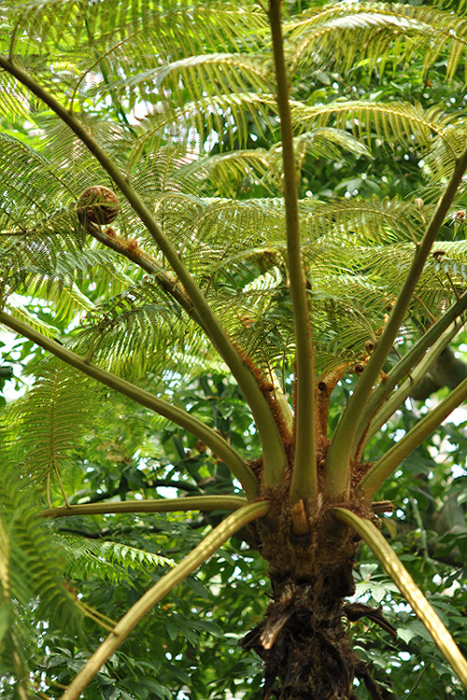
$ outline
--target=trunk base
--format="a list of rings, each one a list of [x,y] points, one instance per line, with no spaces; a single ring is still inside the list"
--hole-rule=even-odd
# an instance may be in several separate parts
[[[344,605],[344,597],[354,594],[353,561],[360,542],[349,530],[333,532],[323,523],[303,539],[290,534],[290,527],[281,527],[261,533],[263,557],[268,560],[273,595],[262,622],[244,637],[240,644],[245,651],[254,650],[264,662],[263,700],[275,697],[281,700],[356,700],[353,690],[353,681],[356,676],[364,682],[373,700],[381,700],[381,695],[366,666],[351,649],[347,633],[342,621],[344,616],[353,621],[367,615],[377,622],[387,624],[380,612],[363,605]]]

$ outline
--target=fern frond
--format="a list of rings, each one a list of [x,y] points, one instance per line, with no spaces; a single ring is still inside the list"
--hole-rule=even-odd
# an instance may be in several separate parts
[[[91,580],[97,576],[100,580],[104,580],[113,583],[131,582],[138,573],[147,576],[149,568],[151,572],[160,567],[172,567],[176,565],[172,559],[143,549],[109,540],[100,541],[90,540],[79,541],[61,536],[64,552],[67,559],[66,571],[75,580]]]
[[[34,504],[33,493],[24,490],[24,485],[13,471],[4,465],[0,477],[0,589],[1,609],[0,658],[2,673],[10,672],[17,683],[27,683],[29,667],[34,655],[34,645],[38,633],[37,624],[44,621],[65,626],[73,633],[79,631],[82,615],[73,596],[65,587],[63,559],[61,552],[54,544],[50,529],[44,521],[36,516],[40,509]]]
[[[264,90],[268,82],[269,72],[264,65],[264,59],[257,57],[251,58],[246,55],[234,54],[209,53],[180,59],[141,73],[137,73],[109,85],[109,90],[113,87],[123,90],[139,86],[143,83],[148,83],[151,89],[157,91],[162,87],[170,92],[171,100],[177,104],[185,103],[187,94],[190,101],[197,100],[199,93],[210,94],[227,94],[231,91],[243,93],[252,89],[260,92]]]
[[[73,0],[28,0],[19,8],[12,4],[9,19],[11,29],[17,33],[16,41],[23,47],[29,46],[33,36],[39,35],[43,43],[52,40],[57,48],[66,49],[68,36],[73,35],[77,46],[88,46],[107,47],[116,44],[123,54],[130,54],[125,49],[125,42],[138,46],[142,54],[144,48],[153,50],[144,56],[145,61],[154,63],[154,41],[163,54],[194,53],[210,46],[228,51],[235,47],[248,47],[256,34],[267,29],[266,18],[256,5],[238,7],[237,3],[212,1],[202,5],[180,5],[177,0],[167,0],[161,8],[151,5],[142,6],[133,0],[122,0],[117,8],[93,3],[89,0],[81,4],[78,13]],[[213,27],[205,27],[210,19]]]
[[[361,245],[391,243],[395,241],[418,240],[423,230],[424,216],[429,215],[430,207],[422,213],[413,202],[403,202],[396,200],[372,198],[364,200],[356,197],[350,200],[344,199],[331,201],[327,203],[317,203],[306,201],[302,202],[303,226],[310,241],[325,237],[332,244],[333,239],[337,243],[341,238],[349,252],[356,246]],[[330,262],[335,258],[332,252]],[[319,247],[315,252],[319,254]],[[358,249],[354,251],[358,254]]]
[[[58,169],[56,163],[52,163],[37,151],[19,140],[7,134],[0,133],[0,162],[2,170],[2,182],[9,183],[17,192],[21,192],[25,202],[25,214],[30,212],[26,210],[26,206],[35,211],[39,216],[49,211],[49,207],[43,205],[44,201],[48,196],[55,204],[58,198],[62,203],[65,195],[71,200],[73,193],[73,179],[68,171]],[[20,211],[15,215],[20,219]],[[2,191],[3,198],[6,193]]]
[[[288,23],[286,33],[290,41],[290,60],[293,68],[308,62],[343,61],[347,69],[366,56],[369,60],[370,71],[377,67],[382,72],[388,64],[397,65],[408,61],[416,54],[423,56],[423,69],[425,73],[443,52],[448,58],[446,77],[451,79],[459,66],[467,44],[467,28],[464,20],[453,13],[428,6],[396,5],[363,2],[352,4],[351,12],[348,5],[335,5],[325,9],[306,11]]]
[[[29,106],[29,96],[23,87],[18,85],[12,78],[6,75],[2,75],[0,81],[0,114],[6,122],[14,122],[18,119],[30,119]]]
[[[423,173],[429,182],[443,187],[455,167],[455,159],[461,151],[466,139],[466,130],[463,117],[458,116],[456,123],[448,124],[444,130],[443,138],[436,138],[427,152],[423,154],[423,159],[420,164]],[[465,183],[462,183],[458,191],[458,196],[461,197],[465,189]],[[435,196],[438,198],[439,194]]]
[[[25,56],[37,54],[38,37],[45,52],[49,40],[53,45],[57,59],[53,68],[55,73],[61,76],[60,86],[55,85],[55,93],[65,85],[67,94],[79,92],[79,98],[86,99],[90,89],[85,80],[92,73],[94,87],[101,92],[106,90],[115,91],[121,80],[121,76],[160,69],[161,62],[184,60],[187,56],[209,51],[218,52],[220,47],[227,52],[251,50],[251,45],[257,43],[255,37],[266,29],[265,16],[255,6],[238,8],[236,4],[225,2],[212,2],[207,5],[180,7],[177,1],[170,0],[160,9],[152,5],[142,6],[138,3],[136,13],[134,0],[125,0],[115,8],[89,0],[81,4],[78,12],[74,0],[30,1],[19,7],[11,6],[7,17],[11,29],[6,35],[2,49],[4,53]],[[29,68],[43,81],[49,77],[39,61]],[[151,91],[137,86],[141,99],[150,99]],[[136,65],[133,56],[135,47],[139,55]]]
[[[260,148],[234,151],[200,157],[180,169],[175,175],[176,181],[184,181],[187,176],[192,178],[196,175],[201,180],[208,177],[221,197],[236,198],[238,192],[246,192],[252,184],[261,186],[273,196],[278,196],[282,187],[282,146],[280,142],[268,149]],[[306,155],[314,157],[339,157],[343,149],[361,155],[371,155],[365,145],[343,130],[329,127],[318,127],[295,138],[294,145],[297,167],[300,168]],[[197,192],[201,189],[198,183]]]
[[[51,480],[60,479],[60,471],[70,458],[70,451],[75,448],[87,429],[93,424],[89,409],[93,399],[97,402],[97,396],[93,395],[92,383],[86,378],[70,368],[52,361],[43,361],[37,369],[37,379],[31,390],[8,409],[11,421],[15,428],[9,439],[13,442],[17,462],[20,466],[21,473],[27,474],[30,481],[41,488]]]
[[[76,333],[72,346],[77,352],[126,377],[137,377],[149,372],[175,371],[184,373],[198,354],[206,360],[213,357],[212,348],[199,331],[197,324],[187,316],[174,300],[157,283],[150,274],[127,285],[113,297],[107,293],[105,303],[93,308],[83,320],[82,329]]]
[[[32,287],[32,293],[34,297],[53,304],[55,320],[59,323],[63,321],[67,324],[80,312],[92,310],[95,306],[88,297],[80,291],[77,285],[73,283],[66,285],[59,284],[55,285],[53,280],[46,280],[39,278],[36,284],[31,284],[31,277],[29,281]]]
[[[269,152],[261,148],[251,150],[239,150],[202,157],[177,172],[176,179],[183,182],[187,176],[192,177],[196,174],[201,179],[209,177],[210,181],[215,184],[217,192],[222,196],[235,198],[238,191],[247,190],[249,180],[254,180],[256,184],[260,183],[273,194],[278,195],[281,166],[276,156],[274,171],[270,169],[272,164]]]
[[[420,105],[394,102],[384,103],[365,101],[348,101],[344,102],[332,102],[328,104],[311,106],[294,103],[292,107],[293,118],[304,131],[315,125],[325,126],[332,118],[337,128],[343,129],[350,128],[356,139],[370,141],[373,129],[377,138],[391,146],[401,142],[413,148],[417,141],[419,147],[428,148],[436,134],[446,147],[451,147],[452,138],[449,139],[454,121],[459,129],[459,115],[443,115],[438,106],[425,110]]]
[[[149,106],[147,115],[141,120],[138,130],[138,139],[133,160],[148,150],[153,153],[157,153],[162,145],[169,141],[183,148],[184,134],[194,133],[192,148],[198,147],[198,143],[204,145],[212,133],[228,135],[231,149],[237,140],[244,147],[248,133],[246,122],[246,116],[250,119],[260,134],[265,134],[277,109],[274,96],[267,93],[237,93],[217,94],[197,97],[195,101],[188,101],[179,106],[167,100],[161,105]]]
[[[36,330],[39,331],[48,337],[52,337],[56,335],[56,329],[28,311],[29,310],[22,305],[13,302],[13,304],[7,304],[7,307],[12,316],[28,324]]]
[[[319,222],[319,206],[316,216],[314,235],[306,243],[304,249],[311,289],[310,302],[313,308],[317,362],[318,369],[329,371],[339,365],[360,362],[365,358],[365,341],[375,342],[384,327],[389,312],[414,255],[415,244],[399,242],[419,235],[420,228],[416,220],[421,215],[412,204],[390,203],[386,226],[382,213],[376,214],[381,202],[367,209],[368,201],[342,202],[341,216],[347,227],[340,231],[339,210],[328,221],[326,215]],[[215,288],[218,313],[223,315],[230,333],[259,362],[279,363],[292,358],[294,345],[283,253],[279,247],[257,250],[254,257],[246,251],[221,261],[216,269],[217,281]],[[437,317],[452,301],[455,295],[452,283],[462,289],[467,262],[465,243],[440,244],[421,277],[407,320],[417,320],[421,328],[426,321],[427,307]],[[409,337],[416,330],[410,324],[401,331],[401,336]],[[372,215],[380,221],[379,226],[372,227]],[[325,234],[322,230],[323,220],[330,227]]]
[[[328,127],[319,127],[309,131],[305,131],[293,140],[296,153],[298,157],[298,165],[302,162],[307,153],[316,158],[337,158],[341,156],[343,150],[359,155],[370,157],[371,153],[362,141],[347,133],[343,129]]]
[[[203,246],[203,255],[197,266],[206,273],[213,264],[216,272],[244,256],[248,257],[263,246],[271,246],[271,252],[283,247],[284,239],[285,217],[281,200],[271,198],[240,200],[224,198],[199,198],[167,194],[160,197],[156,208],[161,219],[190,259],[192,251],[199,257],[199,246]],[[331,241],[346,233],[345,246],[350,251],[352,245],[412,240],[417,240],[422,230],[424,217],[429,216],[431,210],[428,204],[422,211],[412,202],[385,199],[381,201],[375,198],[365,200],[356,198],[319,202],[309,199],[299,201],[299,215],[305,243],[305,252],[310,242],[325,237]],[[191,241],[196,241],[196,248],[192,249]]]

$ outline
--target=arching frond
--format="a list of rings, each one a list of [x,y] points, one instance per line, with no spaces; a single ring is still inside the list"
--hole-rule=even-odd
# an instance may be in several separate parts
[[[267,149],[262,148],[239,150],[201,157],[181,168],[175,175],[177,181],[183,182],[186,177],[196,175],[201,180],[206,176],[222,197],[236,198],[238,192],[247,192],[252,185],[260,185],[273,196],[277,196],[282,188],[282,146],[280,142]],[[326,127],[318,127],[295,137],[294,144],[297,162],[297,167],[301,167],[306,156],[331,158],[340,156],[343,150],[369,156],[370,152],[360,141],[341,129]]]
[[[269,152],[261,148],[251,150],[240,150],[203,157],[184,167],[176,174],[176,178],[183,182],[185,178],[196,174],[201,179],[209,177],[209,181],[215,184],[217,191],[224,196],[231,196],[234,200],[237,192],[248,188],[249,179],[260,183],[273,194],[277,194],[280,180],[281,166],[277,157],[275,159],[275,168],[271,171],[272,161]]]
[[[175,565],[172,559],[148,551],[109,540],[100,541],[86,540],[77,543],[76,538],[67,541],[62,535],[64,553],[68,560],[68,567],[74,578],[86,580],[98,575],[100,579],[113,583],[129,582],[133,580],[135,571],[147,575],[149,568],[151,572],[160,567],[171,567]],[[130,566],[132,571],[128,571]]]
[[[21,141],[7,134],[0,134],[0,162],[2,170],[2,184],[9,185],[16,188],[16,192],[21,193],[25,201],[25,207],[29,204],[29,209],[23,212],[29,214],[32,209],[39,217],[50,210],[45,201],[48,196],[56,203],[58,199],[62,205],[67,195],[69,202],[73,197],[73,179],[69,170],[58,168],[56,162],[52,163],[38,152]],[[19,220],[22,212],[16,212],[16,216]],[[1,192],[6,201],[6,192]]]
[[[19,466],[18,471],[27,476],[30,483],[35,483],[41,489],[52,480],[61,484],[60,473],[62,468],[70,459],[72,450],[75,449],[87,429],[92,425],[93,419],[90,413],[90,407],[93,401],[98,402],[98,398],[89,380],[67,366],[53,362],[45,362],[37,368],[37,379],[30,391],[8,409],[7,413],[11,426],[11,432],[5,439],[14,451]]]
[[[132,161],[148,150],[156,154],[162,144],[169,140],[182,146],[188,134],[193,147],[207,143],[210,135],[215,134],[215,139],[220,134],[228,136],[231,147],[237,142],[244,147],[249,132],[246,118],[250,119],[260,134],[266,133],[277,111],[275,99],[272,95],[264,92],[258,93],[251,92],[245,93],[234,92],[228,94],[200,95],[194,102],[187,101],[180,106],[174,105],[168,100],[162,104],[148,107],[148,113],[138,124],[138,137]]]
[[[427,148],[431,145],[435,136],[452,152],[459,153],[461,149],[452,150],[459,145],[454,142],[453,123],[459,132],[462,122],[459,116],[443,115],[438,106],[425,110],[420,105],[394,102],[386,103],[347,100],[343,102],[334,102],[324,105],[309,105],[293,104],[292,114],[302,130],[307,130],[314,125],[326,125],[332,119],[339,129],[350,128],[355,137],[361,141],[365,138],[370,141],[372,130],[381,141],[391,146],[401,142],[409,146]]]
[[[171,307],[154,287],[146,284],[138,290],[134,286],[127,292],[107,304],[101,315],[94,318],[74,339],[74,348],[80,353],[89,356],[94,361],[120,375],[137,379],[149,372],[159,376],[171,371],[182,377],[216,358],[212,348],[194,323],[182,316]]]
[[[85,99],[89,87],[91,96],[95,89],[113,92],[122,87],[121,81],[141,70],[146,85],[153,71],[161,70],[161,63],[185,61],[187,54],[192,56],[210,49],[214,54],[221,47],[226,53],[240,49],[245,53],[256,42],[255,37],[266,29],[264,14],[253,4],[248,8],[220,1],[182,6],[171,0],[161,8],[150,4],[142,5],[131,0],[119,3],[117,10],[106,3],[95,3],[91,0],[78,4],[73,0],[53,0],[37,2],[32,0],[17,8],[12,2],[7,18],[11,31],[6,32],[2,50],[7,54],[13,53],[17,56],[36,56],[39,42],[46,54],[48,41],[52,42],[57,59],[53,72],[62,76],[61,84],[55,86],[59,91],[66,83],[66,93]],[[44,63],[36,60],[31,67],[38,77],[49,82]],[[141,80],[131,84],[125,82],[125,88],[137,88],[142,99],[150,99],[151,90],[141,89]],[[136,47],[139,55],[136,64],[132,56]],[[210,76],[221,76],[214,69]]]
[[[157,91],[161,88],[170,91],[171,101],[180,104],[180,99],[184,103],[188,97],[190,101],[198,99],[199,94],[226,93],[233,91],[243,93],[252,89],[261,91],[267,86],[269,73],[264,64],[264,58],[255,57],[251,58],[241,54],[213,53],[204,54],[192,56],[168,63],[140,73],[134,73],[129,77],[110,84],[108,89],[116,88],[120,90],[132,89],[143,84],[149,85],[150,89]]]
[[[22,119],[29,118],[29,97],[25,89],[18,86],[16,82],[12,78],[7,75],[2,75],[0,82],[0,115],[7,121],[13,122],[17,119],[22,118]]]
[[[323,236],[336,243],[338,248],[345,247],[350,253],[354,246],[376,243],[390,243],[396,240],[405,241],[410,240],[415,241],[419,239],[423,231],[425,219],[431,212],[429,206],[422,212],[414,202],[403,202],[395,200],[373,198],[364,200],[356,197],[352,199],[335,200],[328,203],[302,202],[303,228],[310,240],[318,239]],[[332,264],[334,257],[332,253],[327,263]],[[325,246],[323,255],[329,255]]]
[[[39,509],[34,503],[33,495],[18,478],[13,465],[4,463],[0,476],[0,589],[1,611],[0,658],[2,674],[9,673],[24,685],[23,692],[28,690],[28,673],[30,664],[34,659],[39,631],[39,623],[50,622],[56,625],[65,625],[72,634],[79,630],[82,615],[73,595],[66,588],[63,557],[53,540],[50,529],[44,521],[37,517]]]
[[[287,27],[287,33],[290,40],[290,59],[294,67],[307,62],[343,61],[348,68],[365,56],[369,59],[370,70],[376,67],[382,71],[388,63],[395,67],[399,63],[405,63],[416,54],[422,56],[425,72],[444,52],[448,57],[446,75],[449,80],[457,70],[467,45],[467,27],[463,18],[452,13],[429,6],[393,5],[382,3],[355,3],[350,7],[346,4],[335,5],[324,9],[306,11],[292,20]]]
[[[95,46],[122,46],[122,53],[130,54],[125,49],[125,42],[139,48],[154,48],[154,39],[162,52],[174,55],[188,53],[193,54],[207,46],[222,47],[226,52],[234,47],[247,48],[256,34],[267,31],[266,19],[260,8],[253,3],[244,4],[240,7],[235,3],[214,0],[204,3],[188,3],[180,5],[179,0],[167,0],[161,8],[152,4],[142,5],[134,0],[125,0],[114,7],[88,0],[79,4],[74,0],[28,0],[18,8],[14,2],[8,2],[10,28],[15,34],[12,43],[14,49],[18,46],[32,48],[32,39],[39,36],[44,44],[49,40],[55,43],[57,50],[70,48],[67,40],[72,34],[77,47]],[[145,56],[146,62],[154,61],[154,50]],[[208,20],[213,24],[212,28],[206,26]]]
[[[362,142],[362,141],[349,134],[342,129],[329,127],[319,127],[307,131],[303,131],[299,136],[294,139],[294,145],[296,149],[299,164],[303,161],[306,155],[309,154],[316,158],[320,157],[327,158],[339,158],[344,150],[362,156],[371,156],[370,152]]]

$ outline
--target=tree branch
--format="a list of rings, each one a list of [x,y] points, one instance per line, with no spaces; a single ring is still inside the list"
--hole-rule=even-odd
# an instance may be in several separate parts
[[[117,624],[109,635],[77,675],[62,696],[60,700],[76,700],[92,680],[106,661],[125,640],[138,623],[151,608],[226,542],[234,533],[251,521],[265,516],[270,508],[270,502],[262,501],[244,507],[229,516],[218,526],[186,557],[173,569],[163,577],[136,602]]]

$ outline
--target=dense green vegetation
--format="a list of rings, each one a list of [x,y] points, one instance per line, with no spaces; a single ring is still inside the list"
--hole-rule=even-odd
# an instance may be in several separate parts
[[[397,700],[426,697],[461,698],[467,685],[466,488],[464,412],[446,418],[467,398],[467,370],[462,360],[466,265],[465,19],[463,7],[369,3],[251,2],[42,0],[4,1],[0,13],[0,321],[2,325],[0,375],[2,469],[0,479],[0,693],[6,698],[168,699]]]

